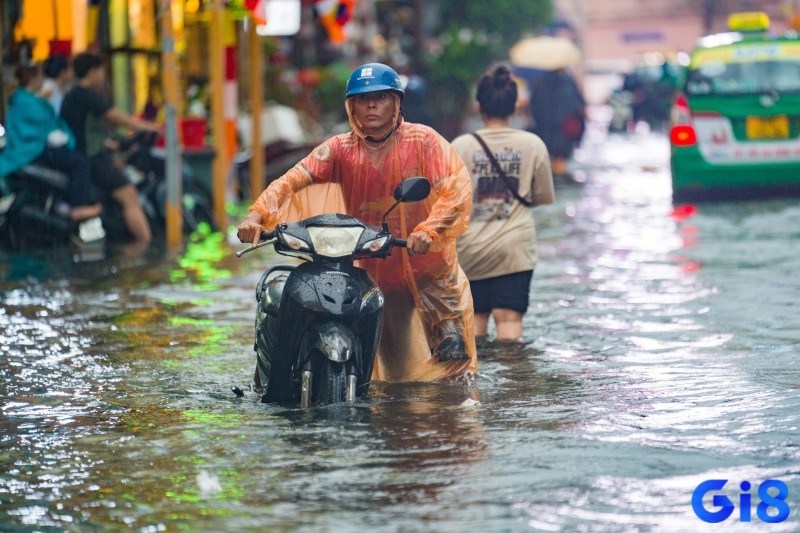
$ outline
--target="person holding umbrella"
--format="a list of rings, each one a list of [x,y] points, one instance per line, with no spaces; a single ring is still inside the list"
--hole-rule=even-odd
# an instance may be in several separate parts
[[[516,66],[527,69],[535,69],[542,72],[532,81],[529,88],[532,123],[531,131],[539,136],[547,147],[550,157],[554,176],[570,177],[567,171],[567,162],[582,139],[585,129],[585,101],[574,79],[566,69],[580,61],[580,52],[571,41],[557,37],[542,36],[523,40],[510,49],[511,62]]]

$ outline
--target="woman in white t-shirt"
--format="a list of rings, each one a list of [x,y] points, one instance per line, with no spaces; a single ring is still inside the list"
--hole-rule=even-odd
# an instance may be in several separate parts
[[[537,261],[536,238],[532,207],[554,202],[553,178],[547,148],[539,137],[529,132],[510,127],[509,121],[516,108],[518,89],[508,67],[499,65],[483,76],[478,85],[476,97],[485,126],[472,134],[461,135],[452,142],[470,172],[473,183],[473,209],[468,230],[457,240],[459,261],[469,280],[474,302],[476,337],[486,336],[490,314],[495,321],[497,340],[518,340],[522,338],[522,319],[528,307],[530,284]]]

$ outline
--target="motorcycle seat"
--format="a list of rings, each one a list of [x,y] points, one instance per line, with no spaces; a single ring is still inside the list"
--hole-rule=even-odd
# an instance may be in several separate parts
[[[20,172],[39,180],[52,187],[65,191],[68,189],[69,181],[68,177],[64,174],[60,172],[44,166],[31,164],[23,167]]]

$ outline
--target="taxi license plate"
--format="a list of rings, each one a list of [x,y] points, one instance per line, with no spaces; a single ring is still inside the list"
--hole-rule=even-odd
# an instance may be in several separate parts
[[[789,137],[789,122],[786,114],[772,117],[764,117],[748,116],[746,119],[746,133],[748,139],[784,139]]]

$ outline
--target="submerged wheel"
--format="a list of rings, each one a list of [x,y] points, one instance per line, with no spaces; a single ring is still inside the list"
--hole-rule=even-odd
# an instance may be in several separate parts
[[[334,362],[329,360],[320,354],[317,354],[321,359],[316,367],[312,380],[312,403],[319,405],[325,405],[345,402],[346,386],[347,378],[345,364]]]
[[[283,365],[277,364],[269,361],[262,347],[260,345],[257,349],[257,354],[256,367],[254,373],[254,380],[255,384],[263,393],[262,402],[267,403],[284,403],[288,404],[296,401],[295,394],[295,387],[292,377],[291,368],[287,368]],[[299,391],[297,391],[297,396],[299,399]]]

